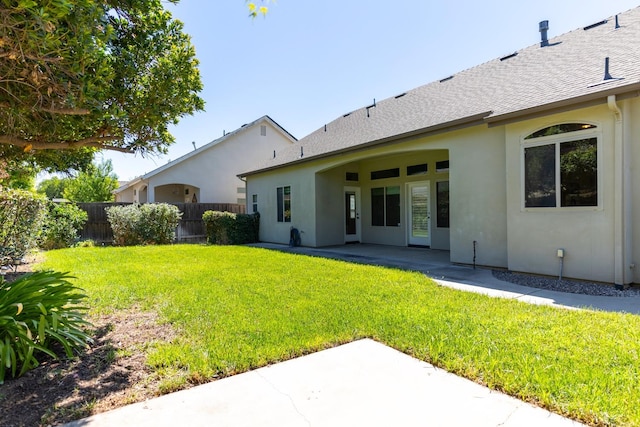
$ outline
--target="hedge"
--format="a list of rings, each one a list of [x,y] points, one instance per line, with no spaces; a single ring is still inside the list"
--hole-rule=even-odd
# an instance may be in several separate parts
[[[204,222],[207,236],[207,240],[209,244],[230,245],[254,243],[259,241],[259,213],[249,214],[236,214],[228,212],[210,211],[205,211],[202,218]]]

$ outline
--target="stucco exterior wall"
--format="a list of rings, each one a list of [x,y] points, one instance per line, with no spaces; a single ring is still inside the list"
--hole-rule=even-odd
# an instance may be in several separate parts
[[[317,234],[316,246],[326,246],[343,244],[345,232],[344,229],[345,208],[344,203],[344,189],[347,184],[345,181],[345,175],[348,169],[351,173],[355,168],[343,166],[323,172],[316,173],[315,191],[316,195],[316,212],[315,216],[317,220],[316,226]]]
[[[451,262],[472,264],[474,260],[474,240],[475,242],[475,260],[477,265],[505,267],[507,263],[507,250],[506,193],[505,170],[504,131],[503,127],[489,128],[482,125],[448,135],[445,139],[448,143],[451,161],[450,180],[451,202]]]
[[[128,203],[133,203],[134,201],[134,189],[132,188],[128,188],[116,194],[115,202],[119,202]]]
[[[315,190],[313,173],[303,173],[295,168],[286,168],[261,174],[260,179],[249,179],[247,189],[248,209],[251,213],[251,202],[253,194],[257,196],[258,211],[260,215],[260,240],[266,242],[289,244],[290,227],[296,227],[301,233],[302,246],[316,246],[315,221],[315,202],[314,198]],[[291,222],[277,222],[277,187],[291,186]]]
[[[594,107],[540,118],[506,126],[507,145],[506,150],[508,212],[508,266],[509,270],[551,275],[560,275],[560,260],[557,255],[557,249],[564,249],[563,276],[610,282],[614,281],[614,195],[616,190],[614,186],[614,128],[615,118],[606,105]],[[523,161],[523,146],[525,137],[535,131],[556,124],[570,122],[595,124],[598,128],[596,133],[599,139],[598,151],[599,159],[598,163],[600,204],[596,207],[559,208],[524,208]]]
[[[148,194],[148,202],[187,202],[192,201],[194,190],[199,203],[240,203],[240,199],[246,199],[245,184],[237,175],[259,165],[273,156],[273,151],[281,149],[293,143],[267,121],[262,121],[202,151],[153,175],[146,180],[149,189]],[[266,135],[261,134],[261,125],[267,126]],[[174,194],[179,186],[183,186],[179,195]],[[187,196],[184,191],[186,187],[192,189]]]

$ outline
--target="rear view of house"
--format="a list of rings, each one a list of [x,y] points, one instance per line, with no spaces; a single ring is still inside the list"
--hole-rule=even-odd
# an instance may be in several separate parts
[[[337,245],[352,241],[399,246],[417,245],[450,251],[451,262],[501,267],[524,272],[557,275],[562,261],[564,276],[622,284],[640,281],[640,31],[640,7],[621,14],[553,38],[546,37],[552,30],[546,21],[540,24],[540,41],[535,45],[351,112],[325,124],[296,144],[278,151],[273,158],[241,174],[247,179],[247,209],[261,212],[261,240],[287,244],[291,226],[300,230],[303,246]]]

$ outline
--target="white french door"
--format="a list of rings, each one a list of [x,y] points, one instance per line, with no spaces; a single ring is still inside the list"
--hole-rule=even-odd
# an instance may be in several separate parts
[[[407,183],[408,191],[407,190],[408,210],[408,242],[410,245],[431,246],[430,225],[430,184],[428,180],[421,182]]]

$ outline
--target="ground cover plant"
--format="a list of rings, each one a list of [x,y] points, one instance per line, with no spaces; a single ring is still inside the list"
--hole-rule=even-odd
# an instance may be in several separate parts
[[[559,309],[488,297],[440,287],[422,274],[246,247],[179,245],[175,246],[107,248],[74,248],[48,252],[43,267],[73,272],[77,284],[86,290],[93,314],[130,313],[132,309],[157,313],[159,324],[171,325],[176,333],[170,341],[158,341],[144,348],[147,365],[164,380],[160,392],[167,392],[244,371],[364,337],[370,337],[437,366],[592,425],[640,425],[640,317],[626,314]]]
[[[38,359],[44,354],[56,359],[57,355],[53,348],[53,343],[60,345],[68,357],[72,357],[75,350],[84,348],[91,340],[86,330],[90,324],[83,318],[86,309],[82,304],[85,297],[81,290],[69,282],[69,274],[48,271],[25,274],[13,282],[7,282],[0,276],[0,386],[4,381],[6,372],[10,372],[11,376],[22,375],[39,364]]]

